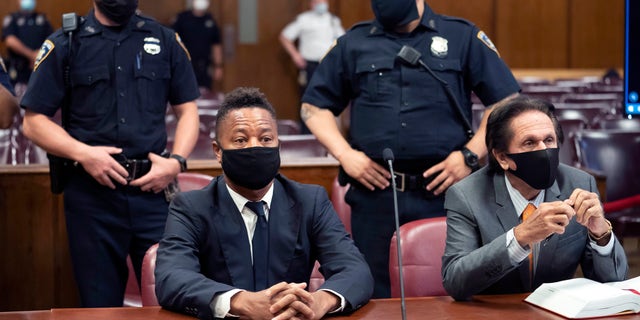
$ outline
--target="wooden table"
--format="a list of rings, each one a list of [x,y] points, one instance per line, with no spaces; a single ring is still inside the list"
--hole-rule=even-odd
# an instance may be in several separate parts
[[[454,319],[458,320],[473,319],[503,320],[512,319],[566,319],[523,302],[526,294],[508,295],[478,296],[471,301],[463,302],[456,302],[450,297],[434,297],[408,298],[406,303],[407,319]],[[140,308],[117,308],[57,309],[38,311],[12,312],[0,312],[0,320],[84,320],[88,319],[97,320],[125,319],[132,320],[154,319],[159,320],[187,320],[195,318],[162,309],[158,307],[144,307]],[[355,319],[390,320],[401,320],[400,299],[379,299],[372,300],[366,305],[352,314],[326,318],[337,320]],[[640,319],[640,315],[635,314],[606,318],[609,319]]]

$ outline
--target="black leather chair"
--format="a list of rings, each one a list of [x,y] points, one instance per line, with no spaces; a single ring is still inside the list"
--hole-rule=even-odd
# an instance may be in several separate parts
[[[580,164],[583,168],[602,173],[606,176],[606,195],[603,195],[606,217],[610,220],[619,239],[626,237],[640,237],[640,208],[639,201],[635,201],[640,195],[640,140],[640,131],[616,130],[585,130],[576,134],[575,142]]]

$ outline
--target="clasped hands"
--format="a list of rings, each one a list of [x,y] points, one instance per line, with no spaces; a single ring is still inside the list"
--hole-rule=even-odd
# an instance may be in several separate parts
[[[604,212],[597,194],[578,188],[574,190],[569,198],[563,201],[558,201],[542,203],[527,220],[523,222],[514,229],[514,235],[519,244],[524,247],[524,246],[540,242],[554,233],[563,234],[571,219],[575,216],[577,222],[588,228],[589,232],[597,237],[606,233],[609,227],[604,217]]]
[[[230,313],[244,319],[271,319],[275,320],[296,319],[321,319],[326,313],[335,309],[340,301],[338,297],[326,291],[319,290],[315,292],[311,293],[305,290],[307,283],[291,283],[281,282],[266,289],[258,292],[242,291],[234,295],[231,299],[231,306]]]

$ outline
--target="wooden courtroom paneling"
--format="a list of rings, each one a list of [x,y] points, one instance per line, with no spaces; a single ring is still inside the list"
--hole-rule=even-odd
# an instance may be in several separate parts
[[[62,212],[61,197],[52,195],[49,191],[49,178],[46,170],[32,168],[15,172],[16,168],[11,168],[12,172],[3,171],[0,177],[0,251],[4,255],[0,264],[0,291],[2,295],[0,302],[0,310],[18,310],[45,309],[55,305],[75,305],[77,300],[70,267],[68,260],[66,234]]]
[[[566,67],[569,61],[568,50],[568,0],[496,0],[496,33],[495,40],[499,45],[499,51],[510,67],[515,68],[535,68],[539,67],[556,68]]]
[[[485,32],[500,49],[500,47],[495,38],[495,21],[494,16],[495,0],[454,1],[446,0],[430,0],[427,2],[434,12],[445,15],[460,17],[469,20]]]
[[[569,63],[568,67],[575,68],[600,68],[623,67],[624,61],[624,0],[571,0],[570,5],[570,12]]]

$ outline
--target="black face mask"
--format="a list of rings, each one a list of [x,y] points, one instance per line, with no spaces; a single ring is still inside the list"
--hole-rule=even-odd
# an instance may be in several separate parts
[[[419,15],[415,0],[371,0],[371,6],[377,21],[382,24],[385,29],[392,30],[396,27],[405,25],[414,20],[419,18]]]
[[[559,164],[559,148],[548,148],[540,150],[513,154],[506,154],[516,163],[517,169],[515,170],[508,170],[521,179],[530,186],[539,190],[546,189],[553,185],[556,178]]]
[[[279,147],[252,147],[250,148],[222,150],[222,160],[221,164],[225,175],[228,179],[239,186],[253,190],[258,190],[267,186],[275,177],[278,172],[280,165],[280,158]]]
[[[123,25],[127,23],[134,14],[138,6],[138,0],[94,0],[100,12],[110,20],[115,23],[119,25]]]

